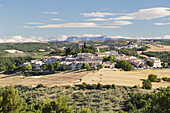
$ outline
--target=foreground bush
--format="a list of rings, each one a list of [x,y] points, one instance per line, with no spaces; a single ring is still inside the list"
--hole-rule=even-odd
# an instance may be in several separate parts
[[[0,113],[10,113],[10,112],[14,113],[18,113],[25,110],[26,106],[26,104],[24,104],[24,100],[21,98],[20,97],[18,94],[18,90],[13,87],[15,86],[11,85],[2,89],[0,89]]]
[[[169,102],[170,102],[169,96],[170,92],[170,87],[166,87],[168,88],[161,89],[158,93],[142,94],[133,94],[129,97],[131,98],[130,101],[125,107],[128,112],[129,113],[170,113],[170,106]]]
[[[150,80],[144,80],[142,84],[143,84],[142,88],[145,89],[152,89],[152,84]]]

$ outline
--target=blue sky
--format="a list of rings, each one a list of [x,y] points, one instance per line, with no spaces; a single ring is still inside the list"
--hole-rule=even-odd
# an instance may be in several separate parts
[[[46,39],[51,38],[59,38],[61,39],[67,36],[76,35],[92,34],[94,35],[98,34],[99,35],[115,36],[134,37],[132,38],[141,37],[160,37],[165,36],[170,37],[170,0],[0,0],[0,39],[18,38],[15,36],[20,36],[20,38],[37,38],[42,37]]]

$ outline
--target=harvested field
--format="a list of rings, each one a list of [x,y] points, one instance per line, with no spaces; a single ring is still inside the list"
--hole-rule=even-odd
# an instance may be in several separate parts
[[[5,75],[1,73],[0,74],[0,86],[4,86],[12,84],[20,84],[30,86],[35,86],[39,84],[43,84],[43,85],[51,87],[50,86],[60,85],[58,86],[63,85],[71,85],[74,81],[78,80],[88,74],[90,72],[84,71],[75,71],[73,72],[63,72],[55,74],[44,76],[37,76],[27,77],[19,76],[9,75]]]
[[[170,77],[170,69],[149,69],[141,70],[127,71],[129,72],[116,70],[107,69],[103,69],[97,72],[80,71],[68,72],[61,72],[61,73],[44,76],[37,76],[29,77],[17,76],[0,74],[0,86],[5,86],[11,84],[19,84],[31,86],[35,86],[39,84],[42,84],[49,87],[57,85],[60,86],[69,85],[80,84],[79,80],[81,77],[83,81],[81,82],[86,82],[90,84],[96,84],[100,82],[102,84],[114,84],[120,86],[132,86],[137,85],[142,86],[142,81],[145,79],[147,79],[148,75],[153,73],[154,74],[158,75],[158,78],[166,77]],[[170,86],[170,83],[168,82],[162,82],[164,83],[156,82],[152,82],[153,88],[164,87]]]
[[[22,51],[16,50],[3,50],[9,53],[24,53]]]
[[[0,57],[22,57],[33,56],[35,54],[29,53],[8,53],[4,55],[1,55]]]
[[[153,45],[149,44],[147,45],[151,48],[147,49],[147,51],[155,51],[159,52],[164,51],[170,51],[170,46],[158,45]]]
[[[86,82],[90,84],[97,84],[99,81],[102,84],[113,84],[121,86],[132,86],[137,85],[142,86],[142,83],[144,79],[147,79],[148,75],[153,73],[154,75],[155,73],[158,77],[159,78],[166,77],[170,77],[170,69],[148,69],[142,70],[126,71],[120,71],[116,70],[102,69],[101,71],[94,73],[90,74],[82,80],[84,81],[82,82]],[[164,87],[170,86],[170,83],[168,82],[161,83],[159,82],[152,82],[153,88]]]

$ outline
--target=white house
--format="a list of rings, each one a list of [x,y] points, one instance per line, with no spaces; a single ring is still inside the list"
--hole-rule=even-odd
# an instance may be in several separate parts
[[[151,57],[150,57],[146,60],[150,60],[154,63],[153,66],[155,68],[161,68],[162,67],[161,62],[159,58]]]
[[[105,62],[103,62],[103,68],[115,68],[115,64],[117,63],[114,63],[116,62],[112,63],[109,61]]]

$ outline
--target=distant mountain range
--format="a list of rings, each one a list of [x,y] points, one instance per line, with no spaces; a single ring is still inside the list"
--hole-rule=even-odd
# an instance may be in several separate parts
[[[104,36],[90,37],[86,37],[74,36],[70,36],[72,37],[67,37],[67,39],[63,41],[102,41],[115,40],[130,40],[127,38],[111,38]],[[49,40],[52,41],[60,41],[56,39],[57,40]]]

